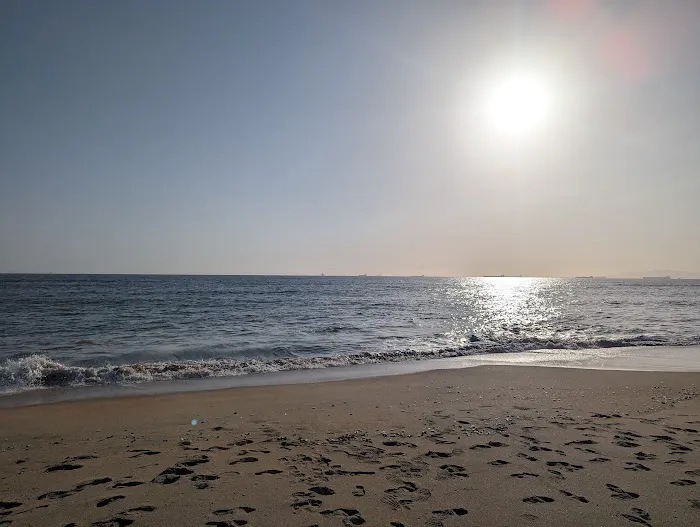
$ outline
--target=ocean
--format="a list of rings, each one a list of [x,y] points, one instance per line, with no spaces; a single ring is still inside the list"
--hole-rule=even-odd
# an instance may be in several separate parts
[[[197,378],[237,376],[258,373],[420,360],[545,349],[587,350],[637,346],[688,346],[700,344],[700,280],[643,280],[516,278],[347,277],[71,275],[0,275],[0,394],[54,387],[114,385]]]

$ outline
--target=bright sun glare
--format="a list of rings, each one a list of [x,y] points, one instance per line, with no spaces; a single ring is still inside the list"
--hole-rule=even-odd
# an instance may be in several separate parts
[[[534,72],[522,71],[512,71],[511,73],[495,79],[487,88],[482,101],[485,123],[489,130],[500,137],[507,138],[521,139],[540,132],[553,117],[553,100],[554,90],[547,78]]]

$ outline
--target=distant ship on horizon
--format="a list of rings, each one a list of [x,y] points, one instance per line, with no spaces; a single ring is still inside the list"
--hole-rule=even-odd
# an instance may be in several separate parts
[[[667,276],[669,275],[665,276],[643,276],[642,279],[645,280],[671,280],[671,276]]]

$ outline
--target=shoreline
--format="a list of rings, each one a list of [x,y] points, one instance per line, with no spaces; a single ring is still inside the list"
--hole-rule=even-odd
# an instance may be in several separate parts
[[[700,519],[700,372],[656,372],[482,365],[474,368],[437,370],[409,374],[310,384],[273,385],[198,392],[60,402],[54,404],[0,409],[0,462],[6,469],[0,478],[0,521],[12,521],[12,525],[288,525],[297,526],[404,525],[525,525],[695,525]]]
[[[102,399],[222,390],[240,387],[287,385],[332,382],[354,379],[368,379],[438,370],[470,368],[487,365],[514,366],[531,366],[630,371],[687,372],[700,371],[700,346],[636,346],[632,347],[598,348],[574,350],[566,349],[545,349],[521,352],[481,354],[459,357],[327,367],[230,376],[124,384],[38,388],[0,395],[0,408],[7,408],[55,403],[64,401]]]

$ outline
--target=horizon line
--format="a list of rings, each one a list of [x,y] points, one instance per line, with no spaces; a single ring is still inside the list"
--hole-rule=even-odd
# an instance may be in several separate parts
[[[360,277],[365,278],[378,278],[382,277],[389,278],[549,278],[572,279],[593,279],[630,280],[648,278],[667,278],[667,276],[635,275],[620,276],[592,275],[467,275],[440,275],[406,274],[331,274],[317,273],[313,274],[299,273],[275,273],[269,274],[247,273],[166,273],[150,272],[146,273],[134,272],[121,273],[115,272],[6,272],[0,271],[0,276],[15,275],[46,276],[148,276],[193,277],[197,276],[204,277],[295,277],[342,278]],[[676,273],[691,274],[697,274],[698,278],[670,278],[676,280],[691,279],[700,279],[700,273],[681,271]]]

